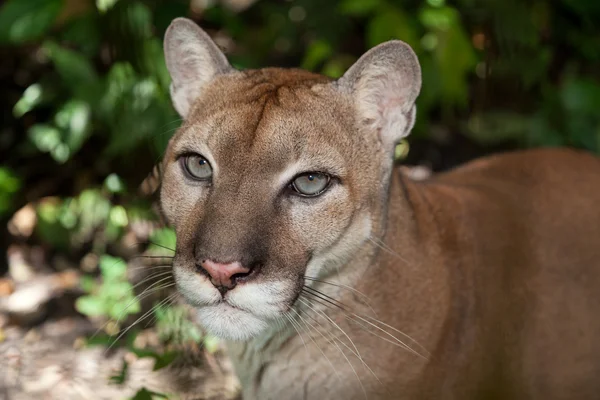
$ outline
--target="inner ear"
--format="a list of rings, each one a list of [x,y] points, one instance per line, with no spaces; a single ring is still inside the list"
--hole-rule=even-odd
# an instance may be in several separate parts
[[[417,57],[409,45],[400,41],[389,41],[375,47],[363,55],[337,82],[338,88],[350,93],[354,99],[361,125],[365,125],[371,130],[377,131],[382,142],[391,148],[410,133],[413,126],[416,115],[415,101],[420,91],[421,85],[421,70]]]
[[[172,79],[170,90],[173,104],[178,113],[185,119],[193,104],[207,84],[211,82],[216,76],[234,71],[226,57],[208,35],[191,20],[184,18],[177,18],[172,21],[165,34],[164,45],[166,64]]]

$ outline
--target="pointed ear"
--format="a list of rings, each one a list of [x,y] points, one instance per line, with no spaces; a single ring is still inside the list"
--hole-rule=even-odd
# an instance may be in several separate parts
[[[185,18],[177,18],[172,21],[165,34],[164,45],[166,64],[172,79],[170,90],[173,105],[178,112],[185,120],[194,102],[198,97],[205,86],[218,75],[234,71],[225,56],[207,34],[192,21]]]
[[[416,113],[415,101],[420,91],[421,85],[421,71],[417,57],[409,45],[400,41],[388,41],[373,48],[366,53],[337,81],[338,88],[350,94],[354,97],[355,104],[361,123],[377,131],[384,146],[393,148],[400,140],[408,135],[414,124]]]

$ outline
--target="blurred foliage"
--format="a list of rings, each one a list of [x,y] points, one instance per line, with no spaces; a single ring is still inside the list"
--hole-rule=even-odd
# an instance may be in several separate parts
[[[485,146],[506,143],[513,147],[556,145],[568,145],[599,151],[600,115],[594,111],[600,97],[600,34],[595,23],[600,17],[600,8],[595,0],[566,1],[458,0],[395,1],[391,0],[295,0],[291,1],[125,0],[7,0],[0,9],[0,41],[4,54],[13,58],[1,77],[12,84],[2,89],[11,103],[12,113],[3,123],[3,139],[0,145],[17,186],[45,179],[43,172],[29,167],[29,161],[58,164],[47,172],[63,171],[71,176],[56,179],[76,193],[101,182],[110,174],[135,185],[161,155],[171,134],[181,122],[171,106],[168,94],[169,79],[163,58],[161,40],[169,21],[176,16],[187,15],[198,21],[228,53],[235,67],[252,68],[266,65],[301,66],[337,78],[366,50],[388,39],[403,39],[414,48],[422,63],[424,87],[418,102],[419,115],[413,137],[431,139],[437,126]],[[0,212],[8,213],[11,207],[6,199],[5,174],[0,175]],[[64,196],[55,184],[45,194]],[[77,182],[82,168],[85,182]]]
[[[136,302],[124,312],[124,305],[133,301],[134,289],[127,279],[127,261],[108,256],[137,224],[156,220],[149,201],[140,200],[135,190],[161,156],[169,139],[181,122],[169,101],[169,79],[162,52],[162,38],[171,19],[184,15],[197,21],[227,53],[233,65],[241,69],[265,66],[301,67],[337,78],[369,48],[389,39],[402,39],[411,45],[420,58],[424,83],[418,102],[418,119],[411,137],[397,149],[397,157],[442,169],[496,149],[566,145],[600,152],[600,33],[600,3],[596,0],[485,0],[6,0],[0,6],[0,161],[0,221],[4,224],[22,206],[33,203],[37,216],[34,236],[26,239],[70,256],[78,264],[83,254],[93,254],[101,276],[91,275],[82,282],[86,295],[78,300],[77,309],[84,314],[119,319],[121,313],[135,313],[141,309]],[[188,339],[214,348],[214,341],[184,322],[184,314],[175,308],[156,307],[157,328],[164,340]],[[173,231],[151,228],[149,254],[162,255],[176,247]],[[3,232],[0,241],[6,244],[9,233]],[[141,393],[139,398],[151,398],[152,393]]]
[[[101,284],[97,284],[93,278],[89,276],[85,277],[81,282],[83,290],[88,294],[78,298],[75,305],[78,311],[85,315],[93,317],[107,317],[117,322],[115,328],[118,328],[118,324],[126,315],[139,313],[141,309],[139,301],[135,295],[132,286],[127,279],[127,265],[124,260],[106,255],[102,255],[99,264],[102,280]]]
[[[418,103],[419,114],[412,139],[439,142],[457,137],[466,138],[482,148],[499,145],[518,147],[567,145],[598,151],[600,140],[600,114],[594,111],[600,97],[600,34],[595,22],[600,19],[600,8],[595,0],[568,1],[466,0],[333,0],[325,2],[318,0],[146,0],[7,0],[0,8],[0,44],[5,65],[0,72],[4,102],[0,155],[7,166],[0,174],[0,215],[7,215],[19,205],[44,195],[71,196],[99,184],[111,173],[133,187],[160,157],[169,138],[180,122],[171,106],[168,94],[169,79],[163,58],[161,40],[168,23],[176,16],[190,16],[203,26],[228,53],[233,64],[242,69],[268,65],[299,66],[337,78],[367,49],[389,39],[403,39],[414,48],[422,64],[424,85]],[[15,186],[27,188],[15,201],[7,200]]]
[[[443,169],[494,150],[544,146],[572,146],[600,153],[600,28],[600,2],[596,0],[403,0],[6,0],[0,4],[0,196],[0,222],[4,225],[23,205],[34,205],[36,222],[33,236],[14,239],[6,231],[0,232],[0,243],[7,245],[11,240],[28,241],[68,257],[87,274],[80,283],[85,294],[75,304],[81,314],[112,320],[108,333],[119,333],[123,317],[145,311],[128,279],[132,244],[130,236],[139,237],[140,226],[149,225],[147,255],[161,259],[175,249],[175,235],[171,229],[157,229],[156,217],[148,201],[138,198],[137,187],[161,157],[170,137],[182,122],[169,101],[169,79],[162,52],[162,38],[168,25],[174,17],[187,16],[198,22],[227,53],[233,65],[241,69],[275,66],[304,68],[337,78],[368,49],[389,39],[400,39],[412,45],[422,65],[423,85],[413,134],[395,150],[398,158]],[[186,317],[184,309],[159,301],[153,309],[156,331],[162,342],[199,344],[212,352],[218,347],[215,339],[200,332]],[[140,357],[154,357],[159,368],[173,361],[174,351],[157,352],[133,347],[136,329],[127,336],[128,347]],[[162,398],[160,394],[142,389],[136,399]],[[95,339],[94,343],[109,346],[115,338]],[[128,372],[125,363],[116,383]],[[6,256],[0,265],[2,272],[6,271]]]

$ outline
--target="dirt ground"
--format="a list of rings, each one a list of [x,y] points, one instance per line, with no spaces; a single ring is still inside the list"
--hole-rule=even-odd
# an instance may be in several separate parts
[[[95,337],[104,324],[103,320],[94,321],[75,311],[74,302],[78,294],[80,272],[76,269],[30,273],[27,277],[14,278],[21,273],[13,268],[12,274],[0,280],[0,399],[13,400],[45,399],[52,400],[140,399],[165,398],[148,395],[152,392],[166,395],[170,399],[235,399],[238,395],[238,383],[232,372],[231,364],[220,348],[209,352],[195,344],[182,345],[174,349],[180,354],[166,367],[154,370],[156,359],[132,350],[129,346],[119,345],[109,349],[106,344],[91,345],[89,339]],[[165,352],[165,344],[161,342],[152,326],[146,328],[142,327],[134,342],[135,349],[158,353]],[[25,262],[27,257],[23,257],[20,261]]]

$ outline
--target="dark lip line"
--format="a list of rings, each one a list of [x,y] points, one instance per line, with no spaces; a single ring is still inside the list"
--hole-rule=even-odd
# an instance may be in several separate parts
[[[223,299],[221,299],[218,303],[214,303],[198,306],[201,307],[213,307],[221,305],[225,305],[234,309],[240,311],[251,314],[252,315],[258,318],[264,318],[264,317],[253,312],[249,310],[241,308],[228,302],[227,300]],[[275,303],[265,303],[268,305],[278,305]],[[293,305],[297,298],[297,296],[294,301],[291,304]]]
[[[246,310],[232,304],[225,299],[222,298],[222,299],[215,303],[205,304],[207,305],[203,305],[200,307],[213,307],[223,305],[225,305],[234,309],[237,310],[245,312],[251,313],[250,311]]]

